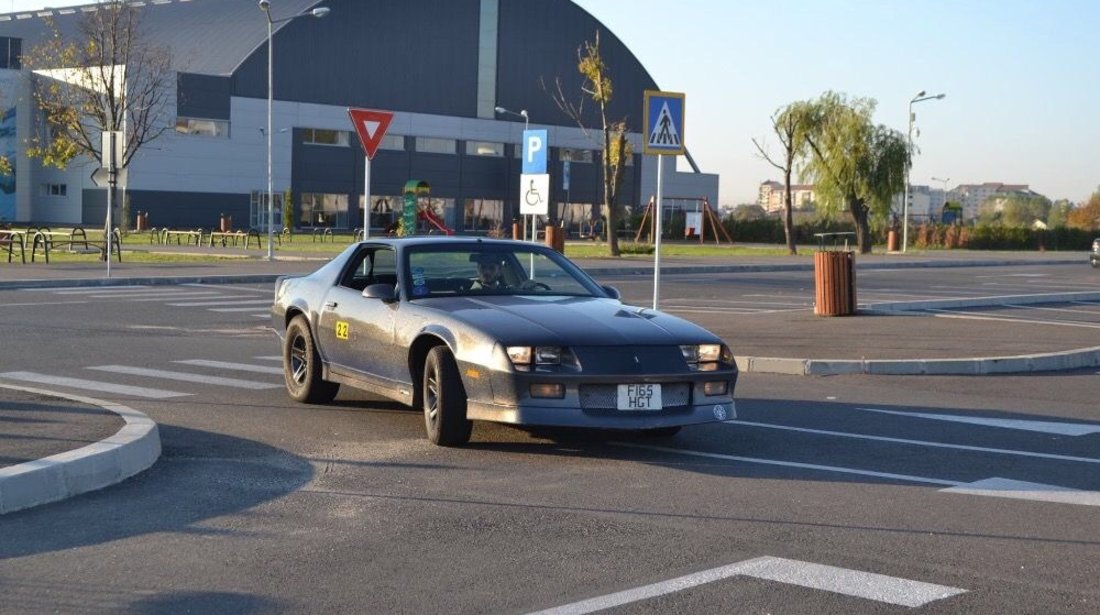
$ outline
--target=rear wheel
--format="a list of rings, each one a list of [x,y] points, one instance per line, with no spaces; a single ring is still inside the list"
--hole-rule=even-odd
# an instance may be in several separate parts
[[[459,446],[468,442],[472,431],[472,422],[466,419],[466,396],[454,357],[446,346],[436,346],[429,351],[425,363],[422,387],[422,400],[426,431],[429,441],[441,446]]]
[[[296,316],[291,321],[287,328],[283,349],[283,367],[285,384],[289,396],[297,401],[307,403],[325,403],[333,400],[338,392],[339,384],[323,380],[320,360],[306,319],[302,316]]]

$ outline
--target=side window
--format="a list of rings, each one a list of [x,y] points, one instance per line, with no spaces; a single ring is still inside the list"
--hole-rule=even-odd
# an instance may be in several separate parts
[[[385,248],[365,248],[355,255],[340,281],[340,285],[354,290],[361,291],[370,285],[382,283],[396,285],[397,281],[395,252],[391,249]]]

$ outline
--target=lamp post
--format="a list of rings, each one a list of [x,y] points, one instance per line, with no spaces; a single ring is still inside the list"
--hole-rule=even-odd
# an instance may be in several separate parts
[[[500,106],[496,106],[494,109],[495,113],[502,115],[511,115],[523,118],[525,122],[525,133],[529,128],[529,116],[526,109],[516,112]],[[532,230],[531,240],[535,241],[537,234],[535,216],[532,216],[531,226]],[[526,233],[525,224],[524,226],[524,233]]]
[[[267,260],[274,261],[274,213],[272,159],[272,150],[273,92],[273,26],[278,23],[286,22],[299,17],[309,16],[317,18],[322,18],[329,14],[330,9],[326,7],[318,7],[307,12],[280,19],[272,19],[270,11],[270,0],[259,0],[258,5],[265,15],[267,20],[267,42],[268,52],[267,75],[267,127],[265,132],[266,136],[267,216],[268,229]]]
[[[946,94],[942,93],[935,95],[930,95],[926,96],[926,92],[923,90],[918,93],[910,100],[908,108],[908,127],[907,136],[908,150],[912,158],[913,147],[913,127],[914,115],[912,110],[913,104],[932,99],[939,100],[945,98]],[[911,160],[906,169],[905,186],[903,194],[903,238],[902,253],[906,253],[907,245],[910,178],[910,174]]]

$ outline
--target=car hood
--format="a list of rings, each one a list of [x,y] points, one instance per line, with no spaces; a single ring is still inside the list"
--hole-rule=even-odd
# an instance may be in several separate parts
[[[718,342],[718,338],[698,325],[661,312],[625,305],[613,299],[581,297],[490,296],[486,297],[454,297],[419,300],[417,304],[429,309],[438,310],[505,343],[587,346],[654,345]]]

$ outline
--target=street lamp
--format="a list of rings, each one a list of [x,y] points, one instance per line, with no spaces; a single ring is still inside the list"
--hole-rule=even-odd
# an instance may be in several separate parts
[[[267,260],[274,261],[274,211],[272,161],[272,151],[273,85],[273,26],[278,23],[286,22],[299,17],[309,16],[317,18],[323,18],[329,14],[330,9],[326,7],[318,7],[306,12],[280,19],[273,20],[270,11],[270,0],[259,0],[258,6],[265,14],[268,23],[267,34],[268,59],[267,74],[268,87],[267,96],[267,127],[265,132],[266,138],[267,172],[267,213],[268,231]]]
[[[939,100],[945,98],[946,94],[930,95],[926,96],[926,92],[923,90],[918,93],[910,100],[908,110],[908,130],[907,134],[908,144],[908,150],[912,158],[913,145],[912,138],[914,115],[912,109],[913,104],[932,99]],[[907,248],[908,222],[910,180],[910,171],[911,163],[906,169],[905,188],[903,195],[903,239],[902,252],[905,253]]]
[[[525,120],[525,130],[529,129],[529,117],[526,108],[518,112],[512,111],[503,107],[497,106],[494,109],[497,114],[510,115],[521,117]]]

